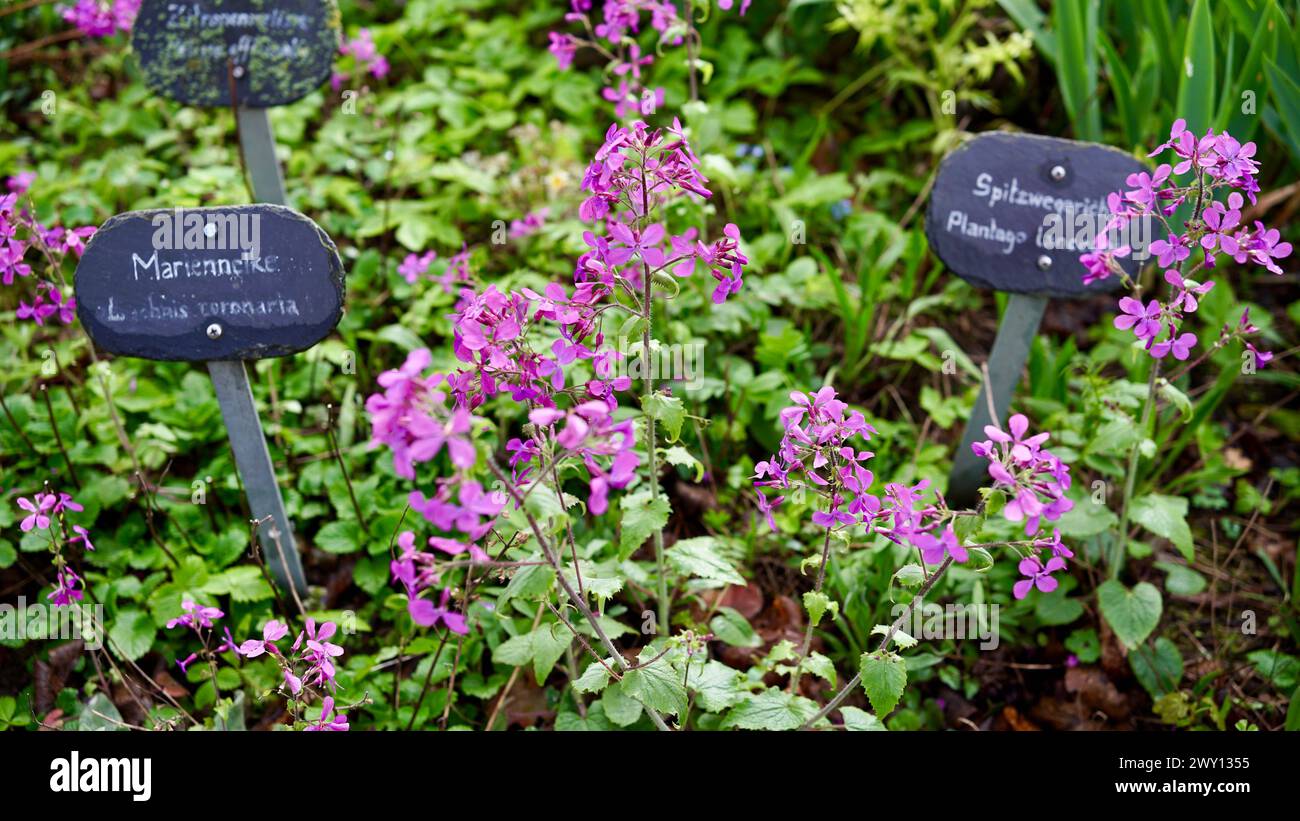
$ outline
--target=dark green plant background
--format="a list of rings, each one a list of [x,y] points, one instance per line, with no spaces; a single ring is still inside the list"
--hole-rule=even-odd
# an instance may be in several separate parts
[[[1106,142],[1144,157],[1179,116],[1259,143],[1261,219],[1297,242],[1292,216],[1300,205],[1300,41],[1291,0],[1083,2],[876,0],[757,2],[744,18],[714,8],[700,28],[711,73],[699,93],[708,110],[688,107],[685,50],[666,48],[649,75],[668,95],[658,120],[683,112],[715,192],[710,220],[739,224],[752,262],[741,296],[715,309],[698,274],[676,302],[667,339],[705,343],[706,380],[690,394],[683,442],[708,475],[684,458],[665,481],[674,509],[669,539],[715,535],[749,584],[743,589],[681,593],[677,625],[715,634],[714,655],[745,674],[713,708],[693,711],[690,727],[785,725],[732,715],[780,662],[767,654],[780,640],[802,636],[802,562],[817,537],[800,510],[785,511],[773,536],[755,515],[747,477],[777,443],[788,392],[832,383],[880,429],[873,466],[878,482],[945,478],[1004,300],[960,283],[928,251],[921,229],[928,184],[940,157],[965,134],[999,127]],[[389,546],[411,485],[395,476],[387,453],[369,450],[363,403],[380,373],[423,345],[448,367],[451,296],[430,282],[411,287],[395,271],[406,252],[436,250],[441,261],[468,247],[476,277],[504,288],[570,280],[585,226],[577,219],[581,173],[612,119],[598,65],[584,56],[566,73],[546,51],[547,32],[566,29],[561,2],[342,1],[345,36],[366,25],[393,68],[384,80],[348,80],[356,113],[328,86],[272,113],[291,205],[316,220],[338,244],[347,271],[348,309],[335,334],[310,352],[253,366],[254,390],[314,591],[308,608],[319,618],[352,619],[340,679],[355,727],[485,727],[503,687],[513,694],[494,726],[611,727],[604,713],[577,714],[565,665],[511,665],[493,650],[531,625],[538,597],[517,574],[485,580],[470,614],[479,625],[456,657],[411,623],[389,579]],[[1129,543],[1125,584],[1151,583],[1164,600],[1160,625],[1125,655],[1099,610],[1100,560],[1116,518],[1107,506],[1081,505],[1061,525],[1082,561],[1057,593],[1012,601],[1013,562],[984,573],[955,570],[939,589],[945,600],[1001,603],[1000,649],[981,654],[971,642],[924,642],[907,653],[908,690],[888,727],[1297,727],[1292,698],[1300,671],[1295,499],[1300,498],[1300,383],[1294,356],[1300,313],[1293,255],[1282,278],[1257,268],[1226,267],[1197,318],[1208,334],[1248,305],[1278,359],[1258,374],[1242,375],[1236,350],[1224,350],[1182,381],[1156,426],[1154,459],[1143,459],[1137,494],[1154,510]],[[0,389],[19,429],[0,418],[0,601],[42,598],[53,580],[44,543],[19,533],[15,497],[72,481],[53,429],[68,450],[97,549],[83,560],[91,600],[104,603],[115,658],[155,678],[209,723],[268,728],[281,719],[272,664],[222,667],[218,707],[207,668],[176,669],[193,640],[163,627],[186,593],[220,603],[238,640],[251,637],[272,613],[272,592],[248,557],[249,527],[211,384],[201,366],[92,356],[81,330],[15,321],[18,288],[0,288]],[[123,210],[249,202],[231,112],[180,107],[145,88],[125,38],[71,40],[50,4],[0,17],[0,174],[36,171],[32,200],[43,223],[96,224]],[[1112,298],[1050,305],[1016,401],[1073,467],[1079,498],[1121,480],[1146,364],[1111,326]],[[109,674],[106,694],[89,653],[70,657],[53,642],[0,640],[0,726],[88,726],[87,700],[106,698],[132,724],[147,719]],[[837,553],[826,583],[840,618],[822,621],[817,645],[846,679],[890,608],[900,556],[874,542]],[[493,224],[545,206],[552,210],[545,229],[524,241],[492,245]],[[633,633],[646,597],[632,584],[606,611]],[[587,537],[618,540],[614,521],[585,522]],[[811,677],[804,694],[824,702],[838,687]],[[195,483],[208,480],[208,505],[191,504]],[[364,521],[359,521],[339,462],[346,464]],[[506,421],[518,414],[501,404],[484,411]],[[411,716],[426,678],[435,686]]]

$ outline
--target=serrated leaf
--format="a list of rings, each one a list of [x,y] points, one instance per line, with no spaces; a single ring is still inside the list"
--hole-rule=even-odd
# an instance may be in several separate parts
[[[839,603],[831,600],[827,594],[816,591],[806,591],[803,597],[803,603],[809,614],[810,622],[814,627],[818,625],[825,614],[830,611],[833,620],[838,619],[839,609]]]
[[[828,657],[816,652],[811,652],[801,663],[802,670],[826,680],[833,689],[837,686],[837,672],[833,663]]]
[[[749,692],[744,686],[744,677],[741,672],[715,660],[710,660],[701,665],[693,665],[688,681],[688,689],[694,692],[696,700],[700,707],[708,712],[719,713],[735,705],[748,696]]]
[[[883,718],[893,711],[902,697],[906,685],[907,675],[906,663],[901,657],[887,651],[878,651],[862,654],[860,661],[861,682],[877,718]]]
[[[590,663],[582,675],[573,682],[574,689],[583,693],[596,693],[602,691],[608,684],[611,678],[607,665],[612,665],[612,659],[606,659],[604,664],[594,661]]]
[[[724,726],[752,730],[796,730],[815,715],[819,709],[816,703],[809,699],[774,688],[770,688],[749,698],[732,709],[724,720]]]
[[[685,408],[682,400],[678,397],[668,395],[661,392],[657,392],[647,397],[643,396],[641,402],[643,411],[660,425],[667,436],[668,443],[678,441],[685,418]]]
[[[156,635],[156,628],[153,620],[146,612],[136,609],[125,609],[118,613],[109,630],[109,637],[112,642],[112,649],[128,661],[136,661],[151,649]]]
[[[717,541],[713,537],[705,536],[680,540],[665,551],[665,556],[672,567],[684,575],[730,584],[743,586],[746,582],[728,561],[717,554]]]
[[[891,640],[899,649],[910,649],[918,644],[917,639],[901,628],[894,631],[892,635]],[[872,628],[872,634],[884,636],[890,634],[891,625],[877,624]]]
[[[648,491],[624,497],[621,503],[623,513],[621,523],[619,557],[620,561],[625,560],[642,545],[651,534],[662,529],[667,523],[671,510],[668,501],[662,496],[651,501]]]
[[[621,683],[626,694],[636,699],[645,705],[662,713],[679,714],[685,710],[687,701],[687,694],[682,678],[664,658],[646,667],[638,668],[626,672]],[[642,655],[652,659],[654,654],[647,656],[644,650]]]

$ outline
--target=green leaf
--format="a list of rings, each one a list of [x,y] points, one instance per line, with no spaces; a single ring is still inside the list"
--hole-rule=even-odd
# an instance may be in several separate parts
[[[805,671],[826,680],[833,689],[837,686],[837,672],[833,663],[828,657],[816,652],[811,652],[801,663],[801,668]]]
[[[1167,638],[1161,637],[1154,642],[1154,647],[1143,645],[1129,654],[1130,665],[1138,681],[1151,696],[1153,701],[1166,694],[1177,690],[1184,671],[1183,660],[1175,644]]]
[[[678,397],[668,395],[661,392],[657,392],[648,396],[643,396],[641,401],[643,410],[647,416],[653,419],[661,425],[670,443],[678,440],[685,417],[685,409],[682,400]]]
[[[611,677],[606,665],[612,665],[613,659],[606,659],[604,664],[594,661],[590,663],[582,675],[573,682],[574,689],[583,693],[598,693],[608,685]]]
[[[341,554],[351,553],[360,549],[362,536],[360,528],[356,522],[351,520],[338,520],[326,523],[316,535],[315,545],[328,553]]]
[[[1076,598],[1067,597],[1065,590],[1059,587],[1054,591],[1047,594],[1039,594],[1035,606],[1035,616],[1043,626],[1057,626],[1069,624],[1079,618],[1084,612],[1083,604]]]
[[[604,711],[609,720],[618,726],[625,727],[632,725],[639,719],[643,711],[641,703],[626,693],[623,682],[621,681],[606,687],[599,703],[603,705]]]
[[[763,641],[756,633],[746,618],[740,612],[728,607],[720,607],[718,612],[710,621],[710,630],[719,639],[730,645],[745,648],[755,648],[761,646]]]
[[[686,709],[687,695],[682,676],[663,658],[646,667],[638,668],[626,672],[621,683],[625,693],[645,705],[662,713],[679,714]],[[643,650],[638,660],[645,662],[657,654],[648,648]]]
[[[531,599],[548,593],[555,579],[555,570],[548,565],[526,565],[516,571],[498,601],[498,607],[513,598]],[[536,561],[541,559],[541,554],[535,554],[528,560]]]
[[[1171,383],[1162,379],[1158,391],[1159,395],[1179,410],[1183,421],[1189,421],[1193,416],[1193,407],[1190,398],[1181,390]]]
[[[925,578],[924,570],[920,564],[912,563],[901,568],[894,574],[894,578],[901,584],[907,587],[918,587],[924,582]],[[964,518],[975,518],[973,517],[961,517]],[[807,604],[805,594],[805,605]]]
[[[123,718],[114,703],[103,692],[94,694],[83,706],[76,724],[76,729],[80,731],[123,731],[127,729],[123,724]]]
[[[1178,596],[1194,596],[1202,592],[1209,584],[1203,575],[1189,567],[1171,562],[1156,562],[1155,566],[1167,573],[1165,585],[1168,592]]]
[[[661,530],[667,523],[671,510],[668,501],[662,497],[651,500],[647,491],[624,496],[620,503],[623,511],[621,524],[619,557],[620,561],[625,560],[642,545],[651,534]]]
[[[136,661],[148,652],[152,647],[156,632],[154,621],[146,612],[136,609],[124,609],[118,613],[109,630],[109,637],[112,642],[112,648],[128,661]]]
[[[774,688],[769,688],[739,704],[729,712],[724,722],[724,726],[750,730],[796,730],[820,711],[817,704],[809,699]]]
[[[907,675],[906,662],[896,654],[886,651],[878,651],[862,654],[860,661],[861,682],[877,718],[883,718],[893,711],[903,694],[906,685]]]
[[[695,693],[697,702],[703,710],[715,713],[719,713],[737,704],[749,696],[749,692],[744,685],[744,677],[741,672],[716,660],[708,660],[696,670],[693,664],[687,688]]]
[[[257,566],[236,566],[228,569],[210,578],[202,590],[215,595],[229,595],[234,601],[244,603],[261,601],[272,598],[274,593]]]
[[[573,636],[569,630],[558,622],[540,624],[537,628],[529,633],[510,638],[496,647],[492,654],[493,662],[517,667],[532,662],[537,682],[544,682],[556,663],[571,643]]]
[[[829,611],[833,620],[838,619],[839,609],[839,603],[832,601],[827,594],[816,591],[806,591],[803,597],[803,603],[809,614],[811,624],[815,627],[819,624],[823,616]]]
[[[1081,628],[1073,631],[1065,642],[1065,648],[1075,655],[1082,664],[1089,664],[1096,662],[1100,657],[1100,642],[1096,630],[1092,628]]]
[[[697,459],[684,447],[678,445],[662,450],[662,456],[666,462],[677,467],[683,467],[694,471],[695,475],[694,481],[698,483],[703,480],[705,472],[704,465]]]
[[[745,581],[728,561],[719,556],[716,550],[716,539],[708,536],[680,540],[664,552],[670,565],[681,574],[719,582],[743,586]]]
[[[1188,502],[1185,498],[1155,494],[1148,494],[1134,499],[1131,511],[1131,518],[1153,534],[1168,539],[1180,552],[1187,561],[1191,562],[1194,558],[1194,549],[1191,531],[1187,523]]]
[[[1186,119],[1188,131],[1203,133],[1214,124],[1214,108],[1217,88],[1214,25],[1208,0],[1194,0],[1188,24],[1182,59],[1175,115]]]
[[[885,725],[875,716],[859,708],[850,706],[844,706],[840,708],[840,713],[843,719],[845,729],[851,731],[886,731]]]
[[[1122,644],[1131,651],[1138,646],[1157,628],[1162,610],[1162,600],[1159,590],[1149,583],[1142,581],[1131,590],[1125,588],[1121,582],[1112,579],[1105,582],[1097,589],[1098,601],[1102,614]]]
[[[1258,650],[1247,654],[1247,659],[1252,662],[1261,676],[1270,681],[1281,691],[1288,692],[1295,688],[1300,681],[1300,659],[1283,653],[1271,650]]]
[[[1281,120],[1285,126],[1293,145],[1300,145],[1300,85],[1271,59],[1266,59],[1265,68]]]

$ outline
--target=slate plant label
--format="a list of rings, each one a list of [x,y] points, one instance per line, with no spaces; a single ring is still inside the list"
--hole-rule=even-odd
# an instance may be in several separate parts
[[[309,348],[329,334],[341,319],[344,295],[342,262],[332,241],[311,219],[282,205],[260,205],[139,211],[118,215],[108,220],[90,239],[74,274],[78,316],[97,344],[115,354],[157,360],[194,361],[252,359],[291,354]]]
[[[1127,175],[1149,169],[1132,156],[1111,147],[1044,136],[993,132],[974,137],[949,154],[939,167],[926,216],[926,233],[933,250],[952,271],[975,286],[1007,292],[1069,298],[1112,289],[1120,284],[1118,276],[1083,286],[1079,255],[1093,250],[1093,239],[1109,220],[1108,194],[1124,188]],[[1130,274],[1135,273],[1150,242],[1161,237],[1150,222],[1136,221],[1119,234],[1119,244],[1131,244],[1136,253],[1121,262]]]
[[[143,0],[131,39],[147,84],[156,91],[183,104],[212,107],[231,105],[233,75],[235,100],[246,107],[267,108],[291,103],[318,89],[328,76],[340,44],[341,28],[339,12],[334,0]]]

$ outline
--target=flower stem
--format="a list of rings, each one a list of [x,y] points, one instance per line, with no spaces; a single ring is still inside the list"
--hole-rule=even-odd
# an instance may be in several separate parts
[[[950,554],[940,566],[925,582],[903,612],[892,624],[881,642],[877,652],[885,650],[896,632],[909,617],[917,603],[921,601],[938,580],[953,563],[953,558]],[[839,706],[862,680],[860,670],[819,712],[800,727],[801,730],[807,730]]]
[[[1130,450],[1122,499],[1118,536],[1112,547],[1110,559],[1110,578],[1117,578],[1123,567],[1127,546],[1127,534],[1130,507],[1135,485],[1142,438],[1146,436],[1151,414],[1155,404],[1155,394],[1154,389],[1160,366],[1160,360],[1153,358],[1147,381],[1147,395],[1144,402],[1139,429],[1139,437]]]
[[[795,663],[795,668],[790,681],[789,692],[797,694],[801,673],[801,665],[809,651],[814,629],[813,621],[810,616],[802,644]],[[820,593],[824,582],[826,568],[828,561],[832,529],[827,526],[819,569],[813,592]]]

